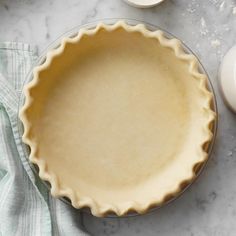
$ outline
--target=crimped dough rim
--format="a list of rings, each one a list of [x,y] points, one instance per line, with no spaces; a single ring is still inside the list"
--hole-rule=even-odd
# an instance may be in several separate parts
[[[35,164],[39,167],[39,174],[40,178],[50,183],[51,187],[51,194],[55,197],[67,197],[75,208],[80,208],[89,207],[93,215],[101,217],[111,213],[114,213],[119,216],[123,216],[129,212],[136,212],[140,214],[147,212],[151,208],[162,205],[170,199],[179,194],[183,190],[183,186],[187,185],[193,181],[197,174],[197,167],[203,165],[208,159],[207,148],[213,138],[212,127],[213,122],[216,120],[216,115],[211,106],[213,99],[213,94],[207,89],[207,76],[199,72],[199,63],[194,55],[185,53],[179,40],[174,38],[170,39],[166,38],[161,30],[154,31],[150,31],[142,24],[138,24],[134,26],[128,25],[123,21],[119,21],[112,25],[107,25],[103,23],[99,23],[94,29],[81,29],[75,37],[71,38],[63,38],[59,47],[48,52],[45,61],[40,65],[34,68],[33,73],[33,79],[24,88],[25,102],[19,113],[19,117],[23,124],[24,130],[22,138],[23,142],[29,146],[31,151],[30,150],[29,161]],[[47,171],[47,162],[36,155],[37,149],[37,144],[29,136],[32,126],[28,116],[27,115],[27,110],[29,110],[32,104],[34,99],[30,94],[31,89],[35,87],[40,83],[39,74],[40,71],[45,70],[51,65],[53,58],[63,53],[67,43],[78,43],[84,35],[94,35],[101,29],[111,31],[122,28],[128,32],[139,32],[146,37],[159,39],[158,40],[161,46],[169,48],[173,50],[176,57],[184,61],[189,65],[189,73],[199,81],[199,89],[204,94],[206,101],[203,107],[203,111],[208,117],[207,122],[203,124],[203,128],[200,132],[204,132],[204,137],[198,151],[199,159],[197,162],[192,163],[192,171],[186,173],[186,176],[176,185],[174,189],[170,189],[161,199],[150,199],[144,204],[133,201],[126,202],[122,205],[108,204],[103,204],[99,203],[94,199],[89,196],[80,196],[78,197],[73,189],[69,188],[60,189],[56,175]]]

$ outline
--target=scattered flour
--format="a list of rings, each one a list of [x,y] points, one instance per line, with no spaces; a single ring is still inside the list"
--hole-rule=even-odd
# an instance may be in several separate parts
[[[187,6],[187,12],[189,12],[191,14],[195,12],[197,7],[198,7],[198,3],[197,5],[195,0],[191,1]]]
[[[227,25],[225,28],[226,33],[227,32],[231,30],[230,29]]]
[[[217,4],[218,2],[218,0],[212,0],[210,1],[214,4]]]
[[[214,47],[215,48],[220,46],[221,44],[221,42],[217,39],[213,40],[211,42],[212,47]]]
[[[206,23],[204,18],[202,16],[201,21],[201,26],[204,28],[206,28]]]
[[[224,1],[220,4],[219,9],[219,11],[223,11],[225,7],[225,1]]]
[[[233,7],[232,13],[235,15],[236,15],[236,7]]]
[[[200,33],[203,35],[207,35],[208,31],[209,32],[207,28],[205,19],[202,17],[200,21],[201,21],[201,28]]]
[[[196,11],[196,8],[189,7],[188,9],[187,7],[187,11],[192,14],[193,13]]]

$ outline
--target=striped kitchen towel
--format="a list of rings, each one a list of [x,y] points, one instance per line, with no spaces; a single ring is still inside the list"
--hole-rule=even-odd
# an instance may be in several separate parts
[[[20,97],[25,77],[31,68],[33,63],[37,58],[36,52],[27,44],[8,42],[10,43],[0,43],[0,235],[3,236],[38,236],[57,235],[75,235],[82,236],[89,235],[84,232],[84,228],[82,222],[82,215],[80,211],[75,209],[59,200],[51,197],[46,187],[32,170],[28,161],[28,159],[23,150],[24,147],[18,129],[18,109]]]

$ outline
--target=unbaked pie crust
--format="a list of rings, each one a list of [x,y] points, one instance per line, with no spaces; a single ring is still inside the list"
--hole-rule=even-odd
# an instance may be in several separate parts
[[[195,56],[185,53],[179,40],[166,38],[161,30],[153,32],[148,30],[141,24],[132,27],[121,20],[112,25],[106,25],[100,22],[95,29],[82,29],[74,38],[64,38],[58,48],[48,52],[45,62],[34,68],[32,81],[26,85],[24,90],[25,96],[25,103],[19,114],[24,126],[23,142],[30,146],[30,161],[38,165],[40,177],[51,184],[51,192],[53,196],[70,198],[73,206],[77,208],[89,207],[94,216],[103,216],[111,212],[121,216],[130,211],[144,213],[151,207],[163,204],[169,196],[173,196],[181,192],[181,184],[191,181],[196,175],[194,168],[207,160],[208,156],[205,147],[212,139],[211,125],[215,118],[215,114],[211,108],[212,94],[207,88],[207,76],[199,72],[198,68],[199,64]]]

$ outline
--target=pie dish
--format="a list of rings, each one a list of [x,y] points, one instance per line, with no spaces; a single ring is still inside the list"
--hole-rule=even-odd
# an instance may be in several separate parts
[[[207,147],[212,138],[212,126],[216,116],[211,107],[213,95],[207,88],[207,76],[198,70],[199,63],[195,56],[184,52],[180,40],[167,38],[162,31],[150,31],[142,24],[131,26],[122,21],[110,25],[100,23],[93,29],[82,29],[72,38],[64,38],[58,48],[48,52],[46,59],[42,64],[34,68],[32,81],[24,87],[25,102],[20,112],[20,118],[24,127],[23,141],[30,147],[30,161],[39,167],[39,176],[51,184],[51,194],[56,197],[68,197],[75,208],[89,207],[94,216],[104,216],[111,212],[120,216],[132,211],[143,213],[154,206],[162,205],[168,198],[179,194],[183,185],[195,179],[197,167],[208,160]]]

